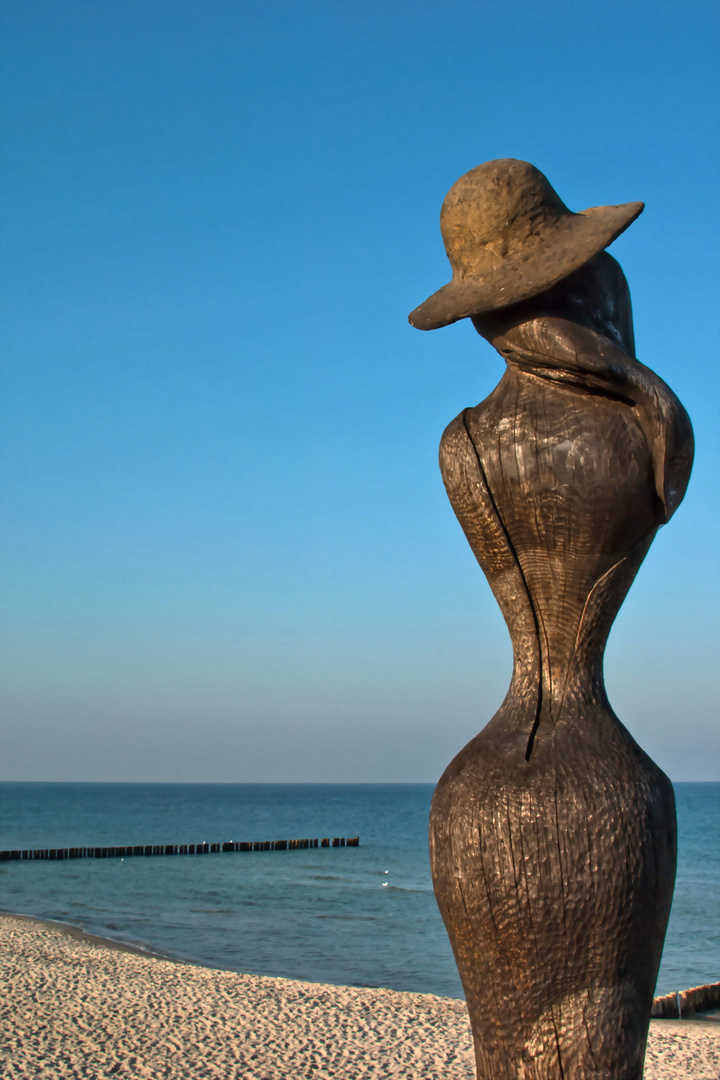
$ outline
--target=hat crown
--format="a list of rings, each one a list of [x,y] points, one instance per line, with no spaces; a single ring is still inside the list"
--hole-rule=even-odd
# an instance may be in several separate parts
[[[573,216],[542,173],[529,163],[514,159],[497,159],[480,165],[461,177],[449,191],[442,205],[440,224],[448,258],[453,268],[453,276],[462,278],[485,274],[509,256],[518,253],[520,249],[530,252],[545,240],[559,217]]]

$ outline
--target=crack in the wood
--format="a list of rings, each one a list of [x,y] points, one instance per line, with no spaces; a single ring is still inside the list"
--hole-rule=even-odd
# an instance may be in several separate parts
[[[518,570],[527,596],[534,625],[537,644],[538,669],[538,686],[536,712],[529,736],[525,756],[526,761],[530,760],[537,732],[539,728],[543,704],[543,669],[542,650],[540,638],[540,624],[528,583],[517,553],[494,496],[479,452],[467,424],[467,409],[462,412],[463,424],[470,443],[473,449],[481,477],[497,519]]]
[[[557,1023],[555,1019],[554,1010],[551,1005],[550,1012],[555,1036],[557,1056],[557,1060],[560,1076],[560,1080],[564,1080],[565,1074],[562,1061],[562,1053]]]

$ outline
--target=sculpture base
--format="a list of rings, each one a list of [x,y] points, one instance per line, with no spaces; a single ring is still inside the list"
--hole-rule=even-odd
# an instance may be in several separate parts
[[[435,790],[430,819],[430,849],[434,888],[463,983],[475,1042],[478,1080],[641,1080],[652,1000],[673,891],[676,850],[674,796],[670,782],[604,705],[566,719],[536,746],[529,761],[519,751],[517,718],[507,704],[487,727],[452,761]]]

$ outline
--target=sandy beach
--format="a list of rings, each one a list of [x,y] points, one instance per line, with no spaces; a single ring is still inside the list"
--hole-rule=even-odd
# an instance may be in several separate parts
[[[427,995],[386,990],[340,987],[213,970],[152,957],[35,920],[4,916],[0,918],[0,971],[5,992],[0,1014],[3,1076],[10,1080],[30,1078],[103,1080],[122,1076],[137,1080],[211,1078],[226,1080],[370,1080],[388,1076],[412,1080],[474,1080],[471,1037],[464,1002]],[[717,1080],[720,1075],[720,1024],[712,1021],[652,1021],[644,1080]]]

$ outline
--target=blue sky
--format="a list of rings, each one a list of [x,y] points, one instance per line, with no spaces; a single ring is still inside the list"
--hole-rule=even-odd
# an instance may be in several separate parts
[[[2,487],[3,778],[45,780],[432,781],[499,706],[509,683],[512,649],[501,616],[448,504],[437,467],[437,444],[449,420],[490,393],[504,366],[467,321],[427,335],[409,328],[406,314],[450,277],[437,222],[444,193],[467,169],[497,156],[527,159],[544,171],[571,209],[644,199],[647,211],[612,247],[632,286],[638,356],[670,383],[692,416],[698,446],[687,500],[655,542],[612,632],[605,667],[610,701],[639,742],[675,780],[720,778],[718,578],[718,169],[720,7],[713,1],[557,0],[406,2],[301,0],[3,0]]]

